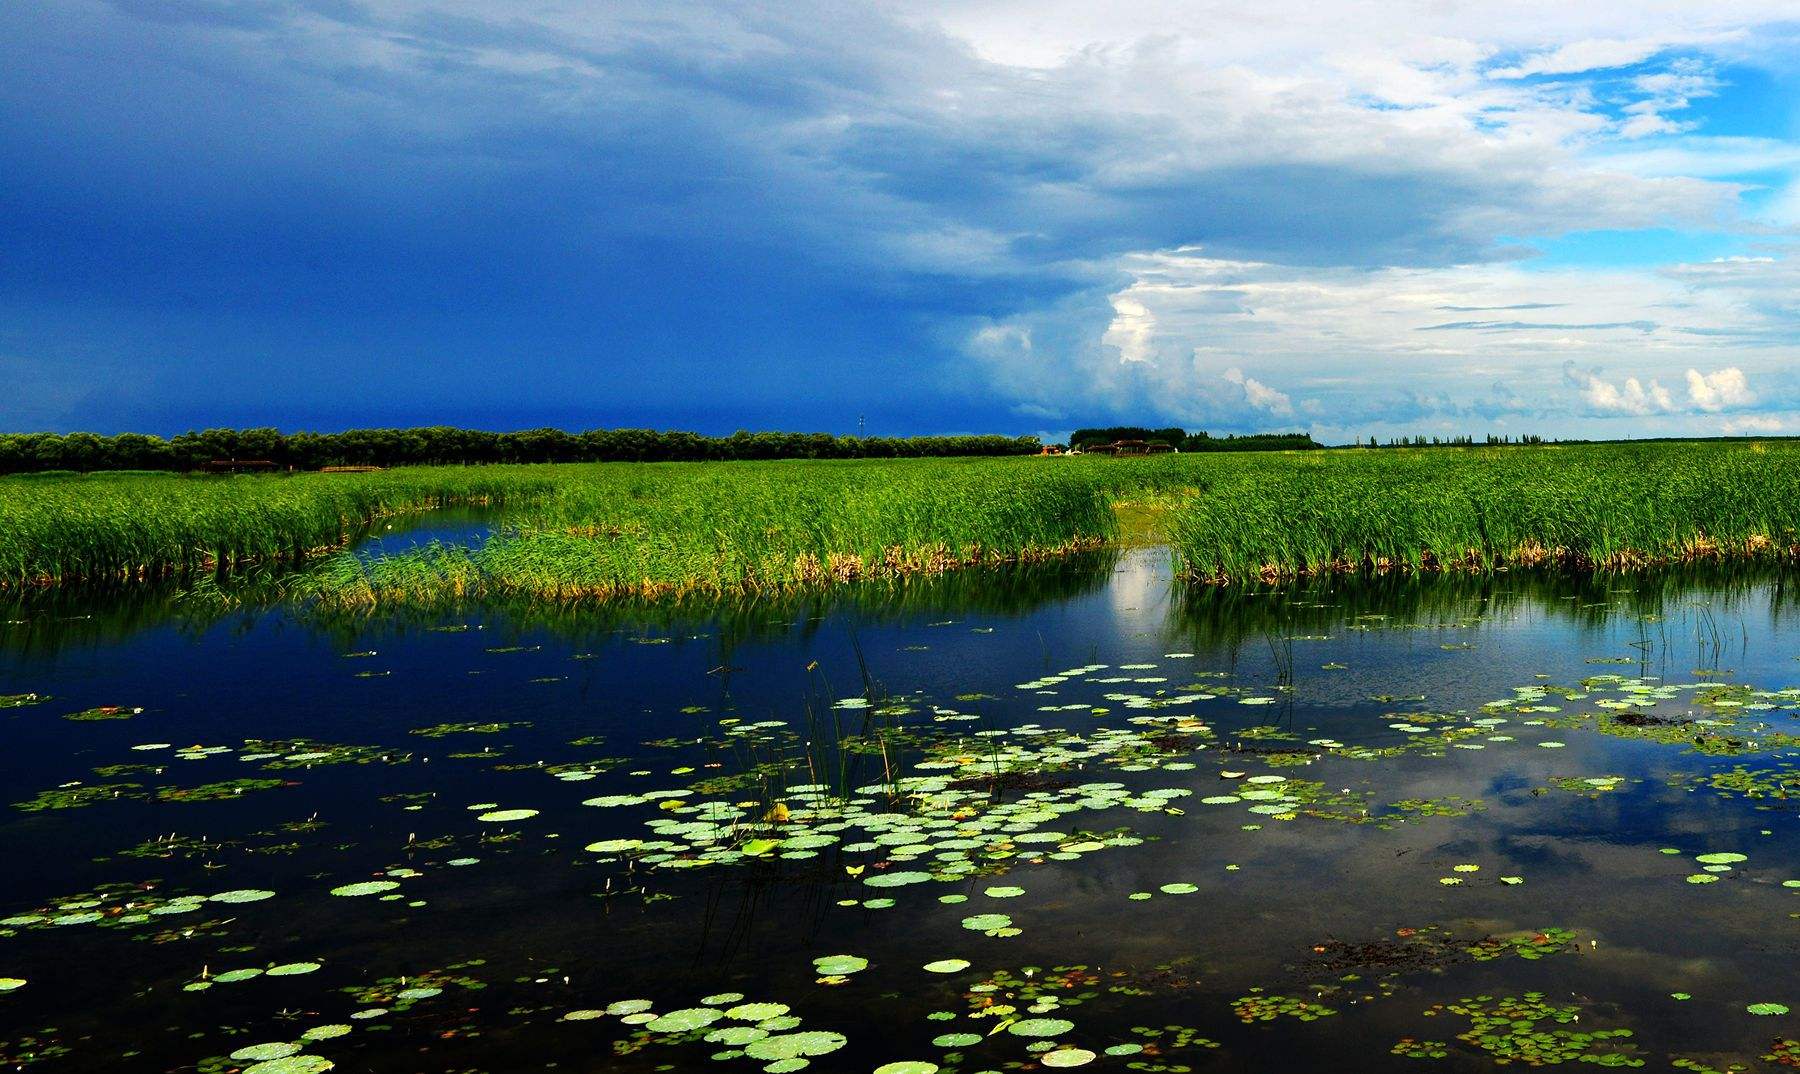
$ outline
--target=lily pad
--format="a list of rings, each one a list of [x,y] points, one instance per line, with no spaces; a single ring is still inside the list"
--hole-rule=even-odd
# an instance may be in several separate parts
[[[1028,1037],[1055,1037],[1070,1031],[1075,1027],[1072,1022],[1064,1019],[1050,1018],[1031,1018],[1018,1021],[1007,1027],[1007,1031],[1014,1035]]]
[[[816,972],[823,976],[847,976],[867,968],[869,964],[867,959],[852,955],[833,955],[820,957],[813,959]]]
[[[676,1010],[663,1015],[646,1024],[646,1028],[653,1032],[687,1032],[708,1026],[723,1016],[723,1012],[714,1008],[699,1007]]]
[[[330,894],[343,897],[357,897],[373,895],[392,891],[401,886],[396,881],[376,880],[355,883],[344,885],[331,889]]]
[[[794,1033],[774,1035],[752,1042],[745,1047],[745,1055],[751,1058],[766,1061],[775,1061],[824,1055],[841,1049],[847,1042],[847,1038],[841,1034],[829,1031],[804,1031]]]

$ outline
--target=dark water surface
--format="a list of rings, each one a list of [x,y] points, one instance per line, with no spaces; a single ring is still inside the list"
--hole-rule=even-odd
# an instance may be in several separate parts
[[[724,609],[480,609],[370,621],[287,611],[225,610],[159,598],[13,606],[0,633],[0,695],[40,695],[1,710],[0,919],[0,1061],[50,1070],[460,1071],[635,1070],[970,1072],[1075,1067],[1118,1071],[1489,1070],[1502,1061],[1771,1071],[1800,1062],[1782,1041],[1800,1036],[1800,828],[1796,822],[1800,612],[1780,576],[1501,577],[1183,593],[1171,585],[1165,551],[1145,550],[1058,566]]]

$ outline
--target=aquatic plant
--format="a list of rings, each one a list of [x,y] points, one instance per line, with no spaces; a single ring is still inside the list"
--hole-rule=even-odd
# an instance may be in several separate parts
[[[1661,562],[1732,558],[1800,557],[1800,503],[1787,493],[1800,475],[1800,450],[1785,444],[1658,443],[1536,447],[1506,450],[1350,451],[1269,454],[1212,459],[1199,493],[1174,510],[1169,528],[1186,576],[1194,580],[1241,581],[1347,571],[1419,571],[1544,565],[1626,568]]]

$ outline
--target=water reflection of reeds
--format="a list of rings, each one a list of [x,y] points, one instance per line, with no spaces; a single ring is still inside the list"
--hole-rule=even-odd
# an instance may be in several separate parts
[[[858,582],[823,590],[723,598],[633,599],[601,601],[547,601],[530,597],[443,598],[369,608],[295,603],[287,598],[280,578],[255,575],[183,585],[171,583],[35,590],[12,593],[0,609],[0,650],[28,656],[115,643],[150,630],[169,628],[193,635],[226,624],[246,631],[265,618],[276,616],[345,644],[479,620],[496,634],[542,632],[577,645],[591,644],[627,633],[674,635],[703,630],[728,642],[766,638],[811,636],[831,617],[853,612],[856,621],[876,624],[967,613],[1023,617],[1047,605],[1099,592],[1106,586],[1119,555],[1109,549],[1057,559]]]

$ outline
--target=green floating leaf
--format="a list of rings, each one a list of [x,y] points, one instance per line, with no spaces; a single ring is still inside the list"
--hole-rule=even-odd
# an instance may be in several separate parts
[[[1034,1018],[1016,1021],[1006,1030],[1013,1035],[1029,1037],[1055,1037],[1070,1031],[1075,1027],[1072,1022],[1064,1019],[1050,1018]]]
[[[307,961],[281,965],[270,968],[266,971],[266,975],[276,977],[306,975],[321,969],[321,963]]]
[[[839,1033],[827,1031],[803,1031],[794,1033],[768,1036],[750,1043],[745,1048],[745,1055],[751,1058],[766,1061],[783,1061],[806,1057],[815,1057],[837,1051],[847,1043],[847,1038]]]
[[[846,976],[866,969],[869,964],[867,959],[852,955],[834,955],[814,958],[815,971],[822,976]]]
[[[321,1056],[297,1054],[268,1061],[256,1063],[244,1070],[242,1074],[322,1074],[333,1069],[335,1065],[333,1061]]]
[[[871,876],[863,880],[864,885],[881,888],[904,886],[931,881],[932,877],[928,873],[911,871],[884,873]]]
[[[653,1032],[686,1032],[705,1027],[723,1017],[723,1012],[713,1008],[701,1007],[676,1010],[663,1015],[646,1024],[646,1028]]]
[[[330,894],[343,897],[356,897],[373,895],[391,891],[401,886],[396,881],[376,880],[344,885],[331,889]]]
[[[301,1049],[300,1045],[290,1042],[270,1042],[244,1047],[230,1053],[230,1059],[248,1062],[281,1059],[298,1053]]]

